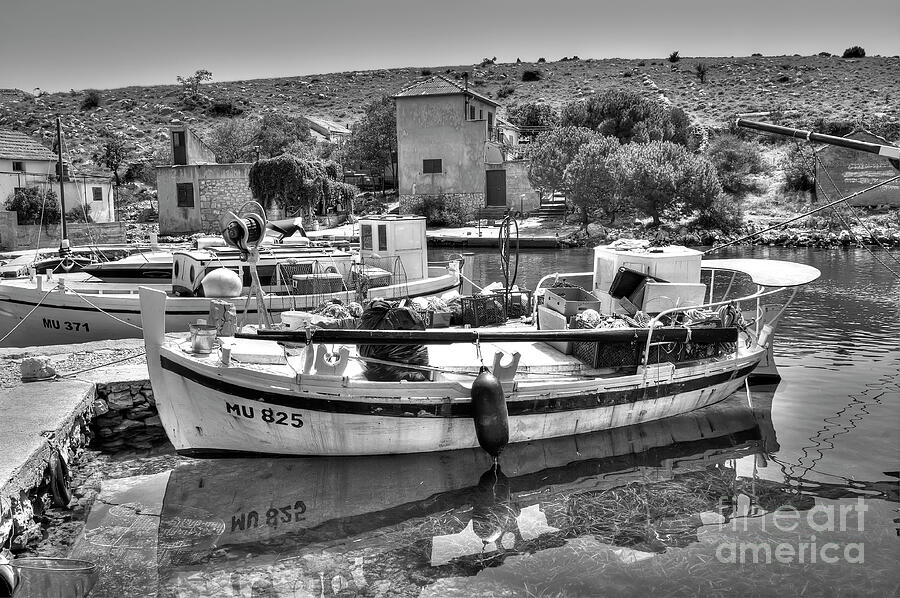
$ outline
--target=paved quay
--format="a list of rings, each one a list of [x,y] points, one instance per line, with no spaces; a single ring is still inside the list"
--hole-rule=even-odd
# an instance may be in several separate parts
[[[41,484],[54,448],[65,448],[80,441],[80,424],[89,422],[93,414],[97,384],[123,381],[146,380],[148,376],[146,364],[123,362],[78,373],[75,377],[65,377],[47,381],[7,384],[0,390],[0,409],[4,415],[0,420],[0,522],[0,542],[6,537],[11,506],[21,503],[26,494]],[[64,345],[49,347],[15,348],[0,349],[0,358],[8,370],[27,356],[48,355],[67,364],[89,364],[99,358],[106,357],[98,365],[114,360],[107,353],[119,354],[138,341],[105,341],[83,345]],[[72,355],[82,355],[82,360],[70,361]],[[97,352],[93,358],[83,358]]]
[[[526,218],[519,222],[519,232],[520,248],[553,248],[569,244],[569,238],[580,229],[577,224],[563,225],[559,222],[553,222],[538,218]],[[427,242],[432,245],[456,245],[474,247],[499,247],[499,226],[466,226],[451,228],[427,228],[426,233]],[[334,228],[306,231],[309,237],[315,239],[345,240],[357,243],[359,236],[359,224],[345,224]]]

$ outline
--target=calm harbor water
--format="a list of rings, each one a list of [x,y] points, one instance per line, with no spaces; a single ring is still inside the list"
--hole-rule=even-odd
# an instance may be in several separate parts
[[[497,471],[481,451],[364,459],[265,459],[193,460],[168,454],[139,458],[109,470],[142,473],[122,478],[111,472],[71,555],[101,562],[101,577],[94,596],[434,596],[865,595],[897,595],[900,590],[900,521],[897,471],[900,465],[900,354],[897,325],[900,315],[900,283],[865,251],[739,248],[717,256],[789,259],[819,267],[823,277],[801,293],[779,330],[776,355],[783,378],[778,385],[759,387],[703,411],[646,425],[507,448]],[[523,252],[518,283],[531,288],[545,272],[590,270],[591,249]],[[479,251],[475,280],[500,280],[500,264],[494,251]],[[453,253],[436,250],[432,260]]]

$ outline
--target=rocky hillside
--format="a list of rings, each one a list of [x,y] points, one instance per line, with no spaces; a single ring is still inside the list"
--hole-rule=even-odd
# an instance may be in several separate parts
[[[555,62],[493,64],[376,70],[203,84],[202,93],[220,104],[237,108],[246,116],[257,116],[270,111],[323,117],[349,126],[361,113],[362,106],[373,97],[394,94],[403,87],[435,73],[459,78],[467,70],[472,89],[506,104],[540,100],[557,106],[611,87],[633,88],[682,107],[698,125],[719,127],[735,114],[775,109],[793,111],[798,121],[807,123],[816,118],[856,122],[900,122],[900,57],[868,57],[856,60],[835,57],[757,56],[732,58],[684,58],[673,64],[664,59],[563,59]],[[202,134],[223,117],[211,116],[207,109],[185,106],[179,85],[169,85],[100,90],[100,106],[82,109],[85,91],[33,95],[19,90],[0,90],[0,126],[21,131],[52,144],[55,114],[61,114],[75,163],[88,160],[102,128],[123,132],[136,146],[142,156],[149,157],[156,148],[165,147],[167,125],[184,122],[192,125]],[[701,62],[708,68],[705,82],[700,82],[695,68]],[[524,71],[538,71],[538,81],[522,82]]]

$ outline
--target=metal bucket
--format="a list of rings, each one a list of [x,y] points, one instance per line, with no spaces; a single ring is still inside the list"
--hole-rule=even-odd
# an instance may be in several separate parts
[[[215,325],[203,324],[190,324],[191,346],[192,352],[202,354],[208,354],[212,352],[216,339],[217,331]]]
[[[11,564],[15,567],[18,573],[18,586],[13,594],[17,598],[86,598],[99,578],[95,563],[84,560],[61,558],[37,557],[14,559]]]

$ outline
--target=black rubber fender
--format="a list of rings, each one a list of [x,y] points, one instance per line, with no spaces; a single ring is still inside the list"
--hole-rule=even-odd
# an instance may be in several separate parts
[[[50,457],[48,466],[50,477],[50,491],[53,505],[57,507],[66,508],[70,503],[72,499],[72,495],[68,486],[69,474],[68,467],[57,449],[54,449]]]
[[[481,447],[493,457],[497,457],[509,441],[509,431],[508,412],[501,382],[493,375],[485,367],[472,383],[471,394],[474,421],[477,439]]]
[[[0,598],[9,598],[14,596],[19,581],[18,577],[18,573],[13,565],[0,553]]]

